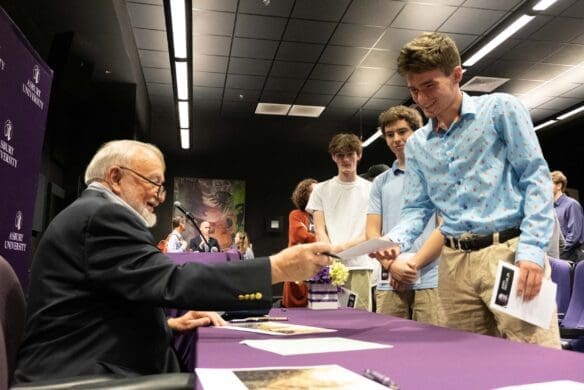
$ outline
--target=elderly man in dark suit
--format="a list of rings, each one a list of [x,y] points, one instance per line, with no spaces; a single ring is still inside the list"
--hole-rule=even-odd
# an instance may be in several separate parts
[[[330,251],[330,245],[319,243],[289,248],[273,256],[234,264],[229,263],[213,266],[191,263],[178,266],[157,249],[155,241],[148,228],[156,223],[155,208],[165,199],[164,180],[165,163],[162,153],[153,145],[127,140],[107,142],[96,154],[86,169],[85,180],[88,187],[81,196],[52,221],[40,242],[32,263],[25,339],[19,352],[16,381],[21,382],[89,374],[116,373],[129,376],[180,371],[179,361],[171,346],[171,332],[161,307],[220,310],[258,309],[271,307],[271,283],[307,279],[328,263],[328,258],[320,253]]]

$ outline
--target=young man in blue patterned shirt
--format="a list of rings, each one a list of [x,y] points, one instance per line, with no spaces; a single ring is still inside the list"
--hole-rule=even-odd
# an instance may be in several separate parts
[[[427,124],[410,137],[406,145],[406,174],[404,188],[404,202],[399,223],[386,236],[400,244],[401,250],[408,250],[435,210],[444,218],[440,230],[445,238],[439,269],[439,292],[447,326],[473,332],[560,348],[557,317],[550,318],[550,329],[543,329],[489,308],[498,262],[502,260],[519,266],[518,294],[528,301],[538,295],[543,278],[549,278],[550,271],[545,252],[551,237],[554,223],[549,169],[544,159],[528,112],[518,99],[510,95],[498,93],[472,97],[460,91],[462,68],[458,50],[452,38],[436,33],[426,33],[403,46],[398,59],[398,72],[406,78],[412,98],[430,120]],[[384,263],[392,262],[399,250],[387,250],[374,255]],[[417,254],[416,269],[425,266],[422,248]]]

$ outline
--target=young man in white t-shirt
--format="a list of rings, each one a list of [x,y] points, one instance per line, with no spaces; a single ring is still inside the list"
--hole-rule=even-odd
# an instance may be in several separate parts
[[[338,169],[338,174],[334,177],[317,185],[310,197],[306,210],[313,215],[317,241],[329,242],[335,245],[337,252],[349,248],[365,240],[365,222],[371,183],[357,175],[357,165],[362,156],[362,143],[356,135],[342,133],[334,136],[329,145],[329,152]],[[372,303],[371,290],[371,271],[378,266],[376,261],[365,255],[350,259],[343,259],[350,272],[345,287],[358,294],[356,308],[371,310]]]

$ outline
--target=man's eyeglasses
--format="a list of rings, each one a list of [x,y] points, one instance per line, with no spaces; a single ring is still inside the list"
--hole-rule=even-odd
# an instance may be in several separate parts
[[[162,199],[166,194],[166,190],[163,185],[162,183],[158,183],[150,179],[130,168],[122,166],[118,168],[129,171],[134,174],[140,178],[157,187],[158,188],[157,193],[157,197],[158,199]]]

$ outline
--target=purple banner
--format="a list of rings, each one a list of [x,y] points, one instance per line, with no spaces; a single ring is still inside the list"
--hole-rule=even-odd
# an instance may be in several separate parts
[[[22,33],[0,6],[0,190],[2,194],[0,208],[0,253],[12,266],[19,277],[24,290],[28,284],[28,270],[29,244],[31,239],[33,215],[44,136],[53,72],[33,49]]]

